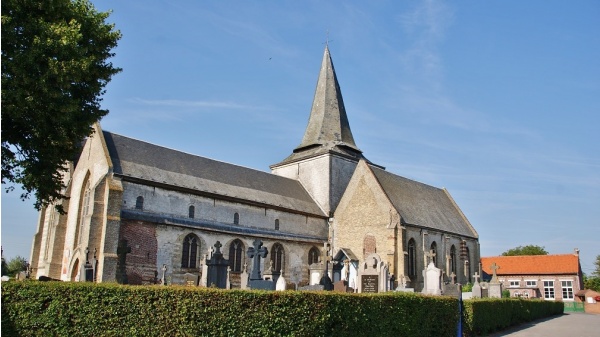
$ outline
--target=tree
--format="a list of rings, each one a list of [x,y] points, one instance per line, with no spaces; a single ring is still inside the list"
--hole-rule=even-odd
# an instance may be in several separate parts
[[[20,256],[16,256],[7,262],[7,275],[12,277],[19,273],[19,272],[24,271],[27,269],[27,265],[28,263],[26,259]]]
[[[12,191],[15,183],[22,185],[24,192],[21,196],[23,200],[35,193],[35,207],[39,209],[65,197],[62,190],[64,186],[62,179],[67,161],[76,159],[83,140],[93,132],[92,125],[109,112],[100,108],[101,96],[112,76],[121,71],[106,60],[114,56],[111,52],[122,35],[113,25],[105,23],[109,12],[99,12],[86,0],[6,0],[1,2],[1,31],[2,103],[1,180],[3,184],[10,184],[5,191]]]
[[[532,255],[548,255],[548,253],[544,248],[544,247],[533,245],[529,245],[525,246],[519,246],[515,248],[510,249],[505,252],[502,253],[502,256],[509,256]]]
[[[600,255],[597,255],[596,259],[594,263],[595,265],[595,269],[592,273],[593,276],[597,278],[600,278]]]

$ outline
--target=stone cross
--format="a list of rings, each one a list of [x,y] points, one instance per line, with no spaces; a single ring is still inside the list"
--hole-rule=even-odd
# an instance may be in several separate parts
[[[495,262],[489,267],[492,269],[493,275],[491,280],[490,283],[499,283],[496,272],[497,269],[501,269],[500,268]]]
[[[430,252],[425,253],[426,257],[427,257],[429,262],[434,260],[432,259],[435,258],[436,254],[433,250],[428,251]]]
[[[248,247],[247,253],[248,257],[253,259],[253,267],[251,273],[250,280],[262,280],[260,269],[260,258],[266,258],[268,252],[267,248],[262,246],[263,242],[259,239],[255,239],[253,243],[253,247]]]
[[[474,278],[474,283],[478,283],[479,278],[480,276],[478,272],[475,272],[473,276]]]
[[[221,245],[220,241],[217,241],[214,246],[216,249],[215,253],[219,254],[221,253],[220,248],[222,247],[222,243]]]

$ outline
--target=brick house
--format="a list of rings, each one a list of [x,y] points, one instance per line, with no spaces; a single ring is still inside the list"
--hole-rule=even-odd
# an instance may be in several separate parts
[[[489,280],[492,274],[491,265],[495,262],[499,268],[496,273],[505,290],[509,290],[511,297],[540,298],[547,300],[575,301],[575,295],[583,286],[582,272],[579,260],[579,250],[575,249],[574,254],[545,255],[481,257],[481,263],[484,280]]]

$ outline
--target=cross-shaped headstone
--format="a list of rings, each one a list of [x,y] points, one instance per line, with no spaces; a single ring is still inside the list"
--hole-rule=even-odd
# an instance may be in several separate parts
[[[260,257],[264,258],[267,256],[268,252],[267,248],[262,246],[263,244],[261,240],[255,239],[253,243],[253,247],[249,247],[247,253],[248,257],[253,259],[253,266],[250,278],[250,280],[262,280],[260,269]]]
[[[222,248],[222,243],[221,245],[220,241],[217,241],[214,246],[216,249],[215,253],[219,254],[221,253],[220,251],[221,246]]]
[[[430,251],[425,253],[426,257],[427,255],[428,261],[429,262],[433,261],[433,258],[435,258],[436,254],[434,250],[430,250]]]
[[[492,278],[490,281],[490,283],[499,283],[496,272],[497,269],[501,269],[500,268],[495,262],[489,267],[491,268],[493,273]]]
[[[474,283],[477,284],[480,276],[478,272],[475,272],[473,276],[474,278]]]

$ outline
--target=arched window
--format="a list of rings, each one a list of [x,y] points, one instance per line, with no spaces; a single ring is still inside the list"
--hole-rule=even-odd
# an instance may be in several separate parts
[[[239,224],[239,213],[236,212],[234,215],[234,224]]]
[[[74,250],[80,243],[86,216],[88,216],[91,191],[89,177],[89,172],[82,185],[83,187],[81,191],[79,205],[79,215],[78,222],[76,228],[73,246]]]
[[[308,258],[308,262],[309,266],[314,263],[318,263],[319,261],[320,256],[320,252],[318,248],[314,247],[312,247],[309,251]]]
[[[430,253],[434,253],[433,254],[431,257],[431,261],[435,264],[433,265],[437,266],[438,257],[437,256],[437,245],[435,241],[431,243],[430,249]]]
[[[143,210],[144,200],[145,199],[141,196],[139,196],[136,198],[136,202],[135,209],[142,210]]]
[[[182,257],[181,268],[196,268],[197,257],[197,253],[199,249],[199,241],[197,236],[193,234],[188,234],[183,241]]]
[[[243,260],[244,245],[240,239],[236,239],[230,244],[229,251],[229,265],[232,272],[242,272]]]
[[[417,271],[416,264],[417,261],[416,256],[416,244],[414,239],[410,239],[408,243],[408,274],[411,279],[417,275],[416,269]]]
[[[376,253],[376,240],[374,236],[369,234],[366,234],[363,240],[363,251],[364,257],[366,257],[371,253]]]
[[[450,271],[456,274],[456,249],[454,245],[452,245],[450,251],[450,265],[451,269]]]
[[[278,272],[280,272],[282,268],[283,264],[284,254],[284,250],[282,245],[278,243],[277,243],[273,245],[271,252],[271,260],[273,271]]]
[[[279,219],[276,219],[275,222],[275,230],[279,230],[280,228]]]
[[[195,207],[192,205],[189,206],[189,210],[188,214],[189,218],[194,218],[195,214]]]

